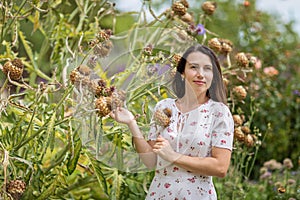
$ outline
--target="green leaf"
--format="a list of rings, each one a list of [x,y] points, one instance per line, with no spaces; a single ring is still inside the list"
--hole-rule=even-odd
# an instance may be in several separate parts
[[[55,128],[54,128],[56,117],[56,110],[52,115],[50,120],[48,128],[46,134],[49,133],[49,144],[51,152],[53,152],[55,139]]]
[[[54,129],[56,117],[56,112],[53,112],[53,113],[49,121],[49,123],[46,130],[46,136],[47,136],[43,153],[41,155],[41,159],[42,159],[44,155],[45,155],[48,148],[50,146],[51,153],[53,151],[54,147],[55,132]]]
[[[49,198],[47,197],[49,197],[55,193],[55,188],[56,190],[58,183],[57,185],[57,180],[54,180],[52,184],[45,190],[44,190],[36,200],[44,200]]]
[[[61,164],[66,160],[69,148],[70,148],[70,147],[69,143],[68,145],[64,145],[66,146],[54,155],[50,162],[52,164],[44,170],[44,173],[46,173],[52,169],[56,166]]]
[[[29,58],[32,64],[33,62],[34,64],[34,58],[32,50],[30,46],[30,44],[26,39],[26,38],[21,30],[20,32],[19,30],[19,36],[21,40],[27,54],[27,55]]]
[[[30,70],[35,71],[37,75],[41,76],[40,77],[45,79],[49,81],[51,81],[53,80],[41,71],[38,68],[35,63],[35,62],[32,50],[30,46],[28,41],[27,41],[25,36],[24,35],[22,31],[19,31],[19,36],[21,40],[26,52],[28,57],[29,57],[30,60],[33,65],[33,69],[31,65],[26,65],[26,67]]]
[[[95,172],[95,174],[98,180],[98,182],[103,189],[103,190],[107,196],[108,194],[109,196],[108,192],[108,188],[105,177],[102,171],[102,169],[99,162],[96,160],[95,156],[90,153],[91,152],[86,151],[85,153],[88,158],[89,159],[92,166]]]
[[[120,199],[121,192],[121,188],[123,181],[123,176],[120,174],[119,174],[117,169],[115,169],[113,175],[112,174],[113,183],[111,191],[111,199],[116,200]]]
[[[75,145],[74,150],[70,157],[69,158],[67,165],[67,169],[69,174],[72,174],[76,168],[77,163],[81,153],[82,144],[80,139],[78,139]]]
[[[33,30],[34,32],[39,28],[40,24],[39,25],[40,12],[38,11],[36,11],[34,17],[34,29]]]

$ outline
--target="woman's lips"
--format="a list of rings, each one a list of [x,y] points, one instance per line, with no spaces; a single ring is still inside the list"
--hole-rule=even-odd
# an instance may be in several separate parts
[[[203,81],[192,81],[196,84],[199,85],[204,85],[206,83]]]

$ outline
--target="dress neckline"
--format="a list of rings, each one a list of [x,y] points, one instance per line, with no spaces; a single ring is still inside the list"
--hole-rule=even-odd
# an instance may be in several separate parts
[[[183,115],[185,115],[190,113],[196,110],[197,110],[203,106],[207,104],[211,101],[210,97],[205,103],[201,104],[195,108],[186,112],[184,112],[180,111],[180,110],[176,104],[176,101],[179,99],[173,99],[173,102],[174,106],[179,113]]]

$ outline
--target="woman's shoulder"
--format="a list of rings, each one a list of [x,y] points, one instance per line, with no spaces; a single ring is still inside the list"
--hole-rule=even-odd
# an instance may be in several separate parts
[[[229,107],[222,102],[218,102],[211,99],[210,98],[208,105],[209,106],[211,110],[216,111],[222,111],[220,112],[224,111],[223,112],[225,111],[230,113],[230,111]]]
[[[175,100],[176,99],[170,98],[166,98],[157,102],[156,107],[165,107],[163,108],[167,107],[172,106]]]
[[[166,98],[164,99],[163,99],[157,102],[159,103],[156,104],[169,104],[174,103],[175,99],[171,98]]]

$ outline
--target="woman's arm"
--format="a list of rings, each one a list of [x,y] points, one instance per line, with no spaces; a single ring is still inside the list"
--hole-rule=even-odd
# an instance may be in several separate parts
[[[194,173],[205,175],[221,177],[221,178],[226,176],[229,167],[231,155],[231,151],[228,149],[213,147],[212,150],[212,156],[210,157],[194,157],[182,155],[178,156],[178,160],[177,158],[173,163],[181,167]]]
[[[133,137],[133,141],[135,148],[144,164],[145,164],[147,168],[152,169],[154,169],[156,165],[157,156],[153,151],[152,145],[153,146],[155,142],[156,141],[146,141],[143,136],[135,120],[133,120],[128,124],[127,124],[131,132]]]
[[[187,170],[193,173],[198,174],[210,176],[225,177],[230,164],[231,150],[223,148],[213,147],[212,150],[212,157],[194,157],[181,154],[174,151],[171,147],[168,141],[160,136],[159,136],[156,143],[153,147],[153,151],[166,160],[173,163],[178,166]]]
[[[142,161],[146,166],[146,167],[150,169],[154,169],[156,166],[157,155],[153,152],[153,148],[152,148],[155,143],[155,141],[147,141],[145,140],[143,135],[140,130],[134,117],[131,112],[124,108],[117,108],[109,115],[113,118],[118,122],[122,123],[127,124],[128,127],[132,134],[133,140],[134,145]]]

